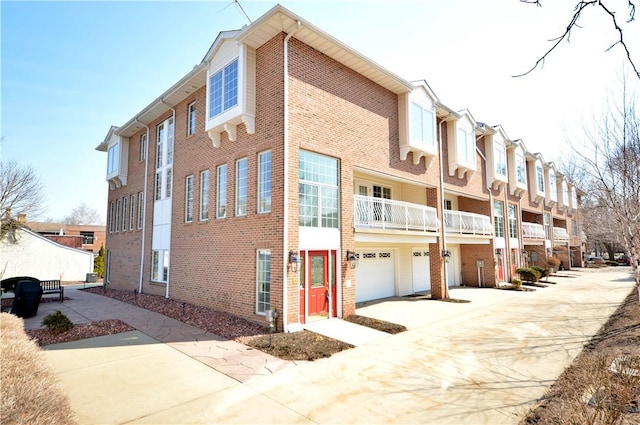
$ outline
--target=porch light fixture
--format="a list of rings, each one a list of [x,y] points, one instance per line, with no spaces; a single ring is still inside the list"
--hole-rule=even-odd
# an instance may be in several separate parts
[[[442,251],[442,256],[447,264],[448,263],[450,262],[451,255],[450,251],[445,249],[445,250]]]
[[[497,256],[501,256],[502,254],[500,250],[498,249],[495,250],[495,255]]]
[[[346,255],[346,261],[348,262],[349,266],[351,269],[355,269],[357,267],[358,263],[358,259],[357,254],[353,251],[347,250]]]
[[[296,252],[290,249],[289,253],[289,257],[288,261],[290,266],[290,270],[293,272],[297,272],[298,270],[298,265],[301,261],[300,258]]]

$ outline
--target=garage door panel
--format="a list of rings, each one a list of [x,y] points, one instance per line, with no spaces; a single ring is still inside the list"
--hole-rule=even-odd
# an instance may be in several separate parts
[[[393,252],[389,250],[380,249],[382,250],[376,250],[358,251],[359,263],[356,272],[356,302],[359,302],[388,297],[395,296],[395,276]]]

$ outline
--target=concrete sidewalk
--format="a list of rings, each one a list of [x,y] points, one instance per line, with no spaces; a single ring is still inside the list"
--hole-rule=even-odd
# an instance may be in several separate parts
[[[230,347],[213,335],[171,324],[171,319],[92,294],[67,294],[84,307],[65,302],[64,306],[89,321],[116,317],[134,326],[138,331],[47,347],[44,353],[67,393],[80,424],[116,423],[179,424],[193,423],[385,423],[516,424],[597,331],[634,286],[628,267],[565,272],[568,277],[550,279],[558,284],[528,292],[462,288],[451,289],[451,297],[470,300],[460,304],[427,300],[395,299],[358,308],[356,313],[406,325],[409,331],[368,341],[328,358],[312,362],[282,362],[244,347]],[[241,355],[247,363],[262,361],[266,364],[251,368],[258,373],[226,374],[220,365],[215,369],[201,360],[222,347],[234,358]],[[228,356],[216,354],[215,361],[225,363]],[[233,370],[243,363],[236,360]]]

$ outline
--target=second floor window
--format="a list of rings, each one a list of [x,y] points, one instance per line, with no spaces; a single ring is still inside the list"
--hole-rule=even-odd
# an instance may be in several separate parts
[[[172,191],[172,169],[173,153],[174,131],[174,125],[173,116],[157,126],[157,132],[156,168],[155,189],[155,200],[160,200],[170,198]]]
[[[247,214],[248,186],[248,162],[247,157],[236,161],[236,197],[235,216],[243,216]]]
[[[238,101],[238,59],[235,60],[216,73],[210,76],[209,81],[209,118],[212,118],[237,105]]]
[[[127,220],[128,212],[127,201],[127,197],[123,197],[125,198],[122,198],[122,232],[125,232],[127,229]]]
[[[204,221],[209,219],[209,170],[201,171],[200,180],[200,220]]]
[[[191,136],[191,135],[195,134],[196,128],[196,103],[194,102],[188,105],[188,113],[187,132],[187,136]]]
[[[305,151],[300,151],[299,160],[299,225],[305,227],[338,228],[339,212],[338,198],[339,190],[338,172],[339,163],[337,159]]]
[[[194,176],[190,175],[186,177],[185,190],[185,222],[189,223],[193,221],[193,214],[194,192]]]
[[[135,208],[135,203],[136,197],[133,193],[130,197],[130,207],[129,226],[129,230],[132,231],[134,230],[134,226]]]
[[[544,213],[543,219],[544,221],[544,226],[545,236],[547,240],[551,240],[551,230],[550,217],[549,213]]]
[[[217,168],[217,191],[216,218],[226,218],[227,194],[227,165],[222,165]]]
[[[494,201],[494,219],[495,237],[504,237],[505,233],[504,232],[504,216],[503,203],[500,201]]]
[[[411,137],[412,141],[419,141],[431,146],[435,146],[435,119],[433,111],[427,109],[416,103],[411,103]]]
[[[143,224],[144,212],[144,205],[143,201],[144,199],[144,195],[142,191],[138,193],[138,214],[137,227],[138,229],[142,229]]]
[[[264,213],[272,211],[271,210],[271,151],[260,152],[258,156],[258,200],[258,213]]]

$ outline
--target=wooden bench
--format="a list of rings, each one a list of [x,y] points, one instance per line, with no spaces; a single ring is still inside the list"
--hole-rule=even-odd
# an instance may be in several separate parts
[[[63,302],[64,298],[64,288],[61,284],[60,280],[41,280],[40,285],[43,290],[43,295],[48,294],[59,294],[59,302]]]

